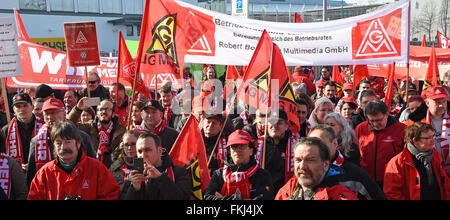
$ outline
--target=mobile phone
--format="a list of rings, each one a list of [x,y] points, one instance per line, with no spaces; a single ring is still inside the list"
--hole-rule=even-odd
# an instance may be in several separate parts
[[[144,165],[143,158],[134,158],[133,160],[133,164],[134,170],[136,170],[139,172],[137,173],[143,174],[144,169]]]
[[[84,107],[98,106],[99,105],[101,100],[100,101],[100,97],[92,97],[94,98],[89,98],[85,100],[84,101],[83,103]]]

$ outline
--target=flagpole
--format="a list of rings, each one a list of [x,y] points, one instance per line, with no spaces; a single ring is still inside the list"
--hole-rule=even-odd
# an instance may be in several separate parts
[[[117,113],[119,108],[118,103],[118,98],[119,84],[120,72],[121,72],[119,68],[121,67],[121,41],[122,33],[119,29],[119,39],[118,62],[118,67],[116,83],[116,95],[115,99],[116,103],[116,111]]]
[[[273,44],[275,43],[272,43],[271,56],[269,62],[269,67],[270,69],[268,75],[268,96],[267,109],[265,119],[264,140],[262,156],[262,161],[261,168],[263,169],[265,168],[265,164],[266,146],[267,139],[268,125],[268,116],[271,112],[269,106],[272,107],[271,104],[272,100],[271,97],[271,85],[272,85],[271,81],[271,77],[273,60],[273,50],[274,52]]]
[[[87,74],[88,74],[87,66],[83,66],[85,67],[85,74],[86,88],[88,96],[88,98],[92,98],[91,97],[88,85],[88,78]]]

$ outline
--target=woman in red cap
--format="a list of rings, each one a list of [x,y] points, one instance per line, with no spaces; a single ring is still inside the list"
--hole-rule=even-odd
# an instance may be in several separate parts
[[[208,189],[205,191],[204,200],[241,200],[245,199],[262,200],[270,200],[274,199],[273,187],[270,173],[266,170],[260,168],[254,157],[256,150],[252,142],[252,138],[248,132],[241,130],[236,130],[228,136],[227,148],[228,152],[223,152],[228,155],[226,157],[225,166],[215,171],[212,176]]]

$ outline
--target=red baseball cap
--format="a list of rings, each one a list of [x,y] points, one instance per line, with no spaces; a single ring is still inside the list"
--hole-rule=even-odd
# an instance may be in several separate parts
[[[58,99],[54,98],[51,98],[44,102],[42,109],[42,111],[44,111],[52,109],[64,109],[64,105],[62,101]]]
[[[324,84],[326,81],[322,79],[320,81],[319,79],[316,83],[316,86],[320,87],[324,87]]]
[[[351,82],[346,82],[345,84],[344,82],[343,89],[344,90],[353,90],[353,83]]]
[[[353,97],[344,97],[340,99],[344,102],[349,102],[356,103],[356,99]]]
[[[227,143],[227,147],[228,146],[239,144],[247,144],[251,142],[252,140],[252,139],[251,135],[247,132],[243,130],[237,130],[235,131],[229,135]]]
[[[448,96],[447,92],[445,88],[441,86],[436,86],[432,87],[428,87],[426,91],[425,92],[425,98],[433,99],[443,98],[447,98]]]

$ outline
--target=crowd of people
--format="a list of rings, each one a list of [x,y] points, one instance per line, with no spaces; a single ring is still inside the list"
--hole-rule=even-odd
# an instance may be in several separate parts
[[[300,126],[299,132],[293,132],[286,112],[278,106],[265,112],[241,101],[232,102],[233,97],[223,96],[210,81],[231,85],[237,90],[237,85],[217,76],[214,65],[209,65],[204,71],[202,80],[196,84],[190,81],[180,88],[176,88],[170,83],[165,83],[149,97],[138,94],[135,102],[128,96],[124,85],[115,83],[108,87],[102,85],[99,75],[92,71],[87,74],[88,87],[80,91],[54,89],[44,84],[31,88],[8,89],[10,112],[6,112],[6,101],[0,98],[1,137],[0,144],[0,198],[14,200],[95,200],[99,199],[128,200],[192,200],[193,182],[190,170],[174,165],[169,153],[191,113],[197,118],[202,135],[211,179],[207,188],[201,193],[204,200],[376,200],[395,199],[418,200],[450,200],[450,157],[449,153],[450,133],[449,95],[450,71],[445,74],[442,85],[422,89],[422,83],[412,78],[396,81],[394,99],[389,107],[384,100],[387,84],[386,79],[379,77],[366,78],[357,85],[353,85],[353,71],[347,66],[341,66],[341,76],[346,80],[342,86],[333,81],[330,68],[325,66],[315,75],[311,67],[296,67],[292,74],[294,80],[291,84]],[[98,97],[101,103],[92,106],[86,104],[92,97]],[[11,122],[5,121],[7,113],[11,116]],[[184,77],[191,77],[188,68]],[[205,103],[212,109],[205,109]]]

